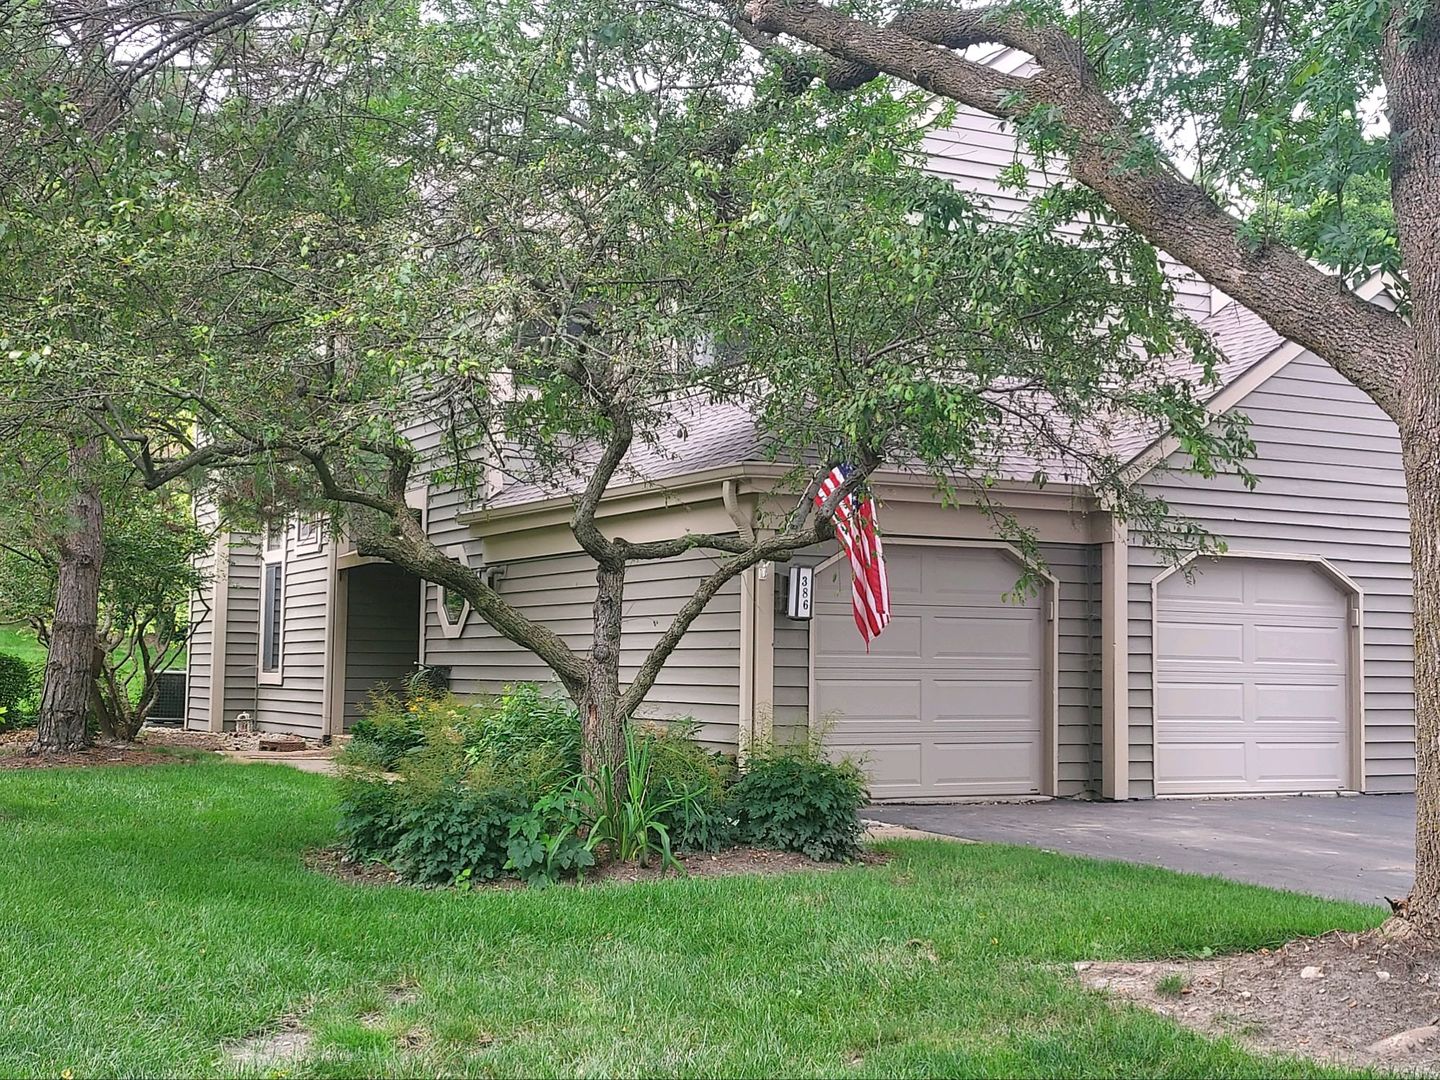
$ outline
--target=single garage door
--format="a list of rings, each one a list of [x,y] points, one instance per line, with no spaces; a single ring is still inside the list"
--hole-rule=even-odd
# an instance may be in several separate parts
[[[1198,571],[1193,584],[1177,573],[1163,580],[1158,588],[1156,621],[1155,768],[1157,794],[1207,794],[1336,790],[1348,787],[1348,597],[1334,579],[1312,563],[1224,557]]]
[[[833,753],[863,757],[876,799],[1039,793],[1042,775],[1046,621],[1041,597],[1016,605],[1001,598],[1013,590],[1021,570],[1008,556],[993,549],[891,544],[886,547],[893,621],[867,652],[851,617],[849,565],[840,560],[816,574],[813,649],[816,718],[827,729],[826,745]]]

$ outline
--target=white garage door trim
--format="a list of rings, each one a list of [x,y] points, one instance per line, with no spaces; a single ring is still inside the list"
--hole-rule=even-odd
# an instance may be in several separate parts
[[[1263,560],[1310,564],[1329,576],[1346,596],[1349,616],[1347,631],[1347,690],[1348,788],[1357,791],[1364,791],[1364,692],[1363,613],[1365,609],[1365,594],[1361,586],[1327,559],[1319,555],[1258,550],[1229,549],[1217,557],[1221,559]],[[1155,644],[1159,639],[1160,587],[1170,577],[1185,570],[1192,563],[1203,556],[1197,552],[1192,552],[1176,564],[1168,567],[1151,579],[1150,586],[1151,676],[1152,700],[1159,673],[1159,665],[1155,655]],[[1151,739],[1153,748],[1155,736],[1152,726]],[[1162,798],[1183,796],[1157,796]]]
[[[1041,662],[1043,711],[1041,722],[1043,758],[1041,777],[1041,795],[1055,796],[1058,788],[1058,740],[1060,625],[1059,614],[1059,579],[1045,568],[1034,572],[1043,580],[1043,607],[1046,626],[1046,650]],[[927,546],[991,550],[1006,556],[1022,570],[1029,565],[1022,552],[1013,545],[1001,541],[957,540],[884,535],[883,540],[887,546]],[[817,650],[817,618],[809,620],[807,650],[807,701],[812,706],[818,699],[815,659]],[[903,802],[955,802],[955,796],[908,796]],[[815,574],[845,558],[844,551],[838,551],[815,566]],[[813,709],[807,706],[807,729],[814,733]]]

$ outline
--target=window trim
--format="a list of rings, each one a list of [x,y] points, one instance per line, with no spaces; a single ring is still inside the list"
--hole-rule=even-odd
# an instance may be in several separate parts
[[[260,604],[257,649],[257,681],[259,685],[278,686],[283,684],[284,676],[286,582],[288,527],[284,525],[268,525],[261,539],[261,557]],[[266,589],[272,570],[276,566],[276,587],[278,595],[277,625],[274,631],[277,643],[274,668],[266,668],[267,614],[271,609],[271,604],[267,603]],[[279,546],[271,551],[272,530],[279,528]]]
[[[323,516],[317,513],[312,515],[300,515],[295,520],[295,555],[320,553],[324,547],[325,536]],[[314,526],[314,538],[308,541],[303,539],[302,530],[307,526]]]
[[[468,600],[464,600],[458,618],[452,619],[445,603],[446,591],[444,585],[434,584],[434,593],[435,605],[439,627],[443,635],[447,638],[454,639],[462,636],[473,610]],[[468,555],[462,546],[457,545],[447,548],[445,553],[462,564],[469,566]]]

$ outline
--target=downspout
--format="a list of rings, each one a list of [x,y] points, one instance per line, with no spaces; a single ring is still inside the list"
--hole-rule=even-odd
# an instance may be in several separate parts
[[[748,544],[753,544],[755,540],[755,534],[752,521],[741,511],[738,502],[738,483],[734,478],[723,480],[721,487],[722,502],[727,512],[736,525],[742,539]]]

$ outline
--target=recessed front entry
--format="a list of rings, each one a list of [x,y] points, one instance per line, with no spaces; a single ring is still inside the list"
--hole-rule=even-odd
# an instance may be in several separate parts
[[[1043,790],[1047,623],[1043,597],[1007,602],[1021,572],[1016,562],[999,549],[886,543],[893,622],[867,650],[852,620],[849,566],[842,560],[823,567],[815,576],[815,615],[812,627],[813,692],[811,717],[825,730],[825,745],[833,752],[863,758],[876,799],[926,798],[1039,793]]]
[[[1343,789],[1349,786],[1349,597],[1340,583],[1317,562],[1227,557],[1197,568],[1193,583],[1177,572],[1161,581],[1156,591],[1155,770],[1157,794],[1279,793]]]

